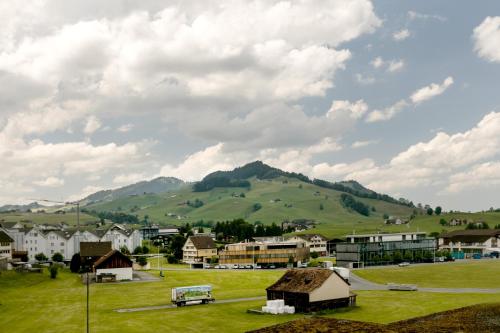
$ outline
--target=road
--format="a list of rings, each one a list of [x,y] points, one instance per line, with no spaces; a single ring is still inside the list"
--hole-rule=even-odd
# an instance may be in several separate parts
[[[144,307],[134,308],[115,309],[114,311],[117,312],[122,313],[135,312],[155,310],[169,309],[173,308],[177,308],[177,306],[172,304],[168,305],[164,305]],[[231,299],[227,299],[215,301],[214,304],[221,304],[241,302],[261,300],[265,300],[267,298],[264,296],[260,296],[256,297],[241,298]],[[186,306],[190,306],[189,304]]]
[[[434,288],[418,287],[418,291],[425,292],[450,293],[490,293],[488,294],[496,293],[500,293],[500,288],[443,288]],[[354,290],[388,290],[388,286],[371,282],[360,277],[351,272],[350,278],[351,288]]]

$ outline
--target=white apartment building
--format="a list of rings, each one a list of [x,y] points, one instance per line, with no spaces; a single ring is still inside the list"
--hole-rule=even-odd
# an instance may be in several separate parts
[[[379,242],[402,241],[407,241],[425,239],[427,233],[423,232],[408,232],[404,233],[389,233],[383,234],[385,233],[369,234],[356,234],[346,235],[346,243],[372,243]]]
[[[74,254],[80,252],[80,242],[87,242],[112,241],[112,248],[118,250],[125,246],[132,252],[137,246],[142,245],[142,237],[139,230],[131,230],[117,224],[113,224],[112,226],[106,229],[98,229],[89,231],[85,230],[69,229],[55,229],[51,230],[37,226],[25,229],[15,228],[6,229],[8,235],[14,239],[14,249],[17,251],[27,251],[29,260],[34,262],[36,254],[43,253],[47,258],[51,258],[55,253],[61,253],[66,260],[70,260]]]

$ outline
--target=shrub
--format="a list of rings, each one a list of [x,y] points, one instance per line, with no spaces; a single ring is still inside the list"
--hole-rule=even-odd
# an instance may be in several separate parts
[[[56,262],[62,262],[64,259],[63,255],[61,253],[57,252],[52,256],[52,260]]]
[[[35,255],[35,259],[38,261],[45,261],[49,259],[45,256],[45,254],[44,253],[39,253]]]
[[[147,265],[148,261],[147,261],[146,257],[140,256],[142,257],[138,257],[137,259],[137,263],[141,266],[143,267]]]
[[[168,263],[171,264],[176,264],[180,261],[174,256],[175,255],[169,254],[165,256],[167,260]]]
[[[133,254],[135,255],[144,253],[143,252],[143,248],[142,246],[138,246],[134,249]]]
[[[148,254],[150,251],[148,247],[147,246],[143,246],[142,249],[142,253],[144,254]]]
[[[311,252],[310,255],[311,258],[316,259],[320,256],[319,255],[317,252]]]
[[[49,269],[50,274],[50,278],[52,279],[56,279],[56,278],[58,274],[58,267],[55,265],[51,265]]]

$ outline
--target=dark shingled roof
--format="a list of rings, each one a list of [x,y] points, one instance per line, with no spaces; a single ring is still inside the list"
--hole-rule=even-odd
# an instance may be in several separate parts
[[[80,245],[80,256],[83,257],[100,257],[105,255],[111,251],[112,251],[111,242],[81,242]]]
[[[326,269],[319,269],[315,268],[313,269],[293,269],[288,271],[275,283],[266,289],[269,291],[280,291],[302,293],[309,293],[320,287],[332,274],[338,274],[332,270]],[[347,284],[342,278],[339,278]]]
[[[500,235],[500,229],[478,229],[476,230],[459,230],[453,231],[446,233],[440,235],[441,238],[451,240],[449,241],[455,242],[459,241],[464,242],[483,242],[492,237]]]
[[[94,267],[97,269],[101,265],[105,263],[106,261],[114,256],[119,256],[121,257],[130,264],[130,267],[132,267],[132,262],[127,256],[123,254],[119,251],[115,250],[112,250],[110,251],[104,255],[94,263]]]
[[[15,241],[7,234],[7,233],[2,230],[0,230],[0,242],[8,243],[13,242]]]
[[[189,238],[193,243],[197,250],[198,249],[211,249],[216,248],[215,242],[213,240],[210,236],[190,236]]]

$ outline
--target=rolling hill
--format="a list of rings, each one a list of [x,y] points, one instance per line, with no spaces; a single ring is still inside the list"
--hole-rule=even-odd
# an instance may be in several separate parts
[[[131,196],[124,196],[111,200],[90,203],[84,208],[88,210],[120,212],[139,215],[140,220],[146,216],[150,221],[162,224],[175,224],[229,220],[237,218],[243,218],[253,223],[259,221],[266,224],[274,222],[278,224],[286,220],[305,219],[313,220],[317,223],[316,230],[330,236],[339,236],[354,231],[376,231],[383,228],[383,215],[410,216],[416,208],[388,196],[374,192],[353,181],[339,183],[311,180],[302,174],[286,172],[269,166],[257,161],[231,171],[217,172],[211,174],[192,186],[181,186],[177,189],[162,193],[149,193]],[[346,194],[369,207],[369,216],[364,216],[349,207],[345,207],[340,199],[342,194]]]

